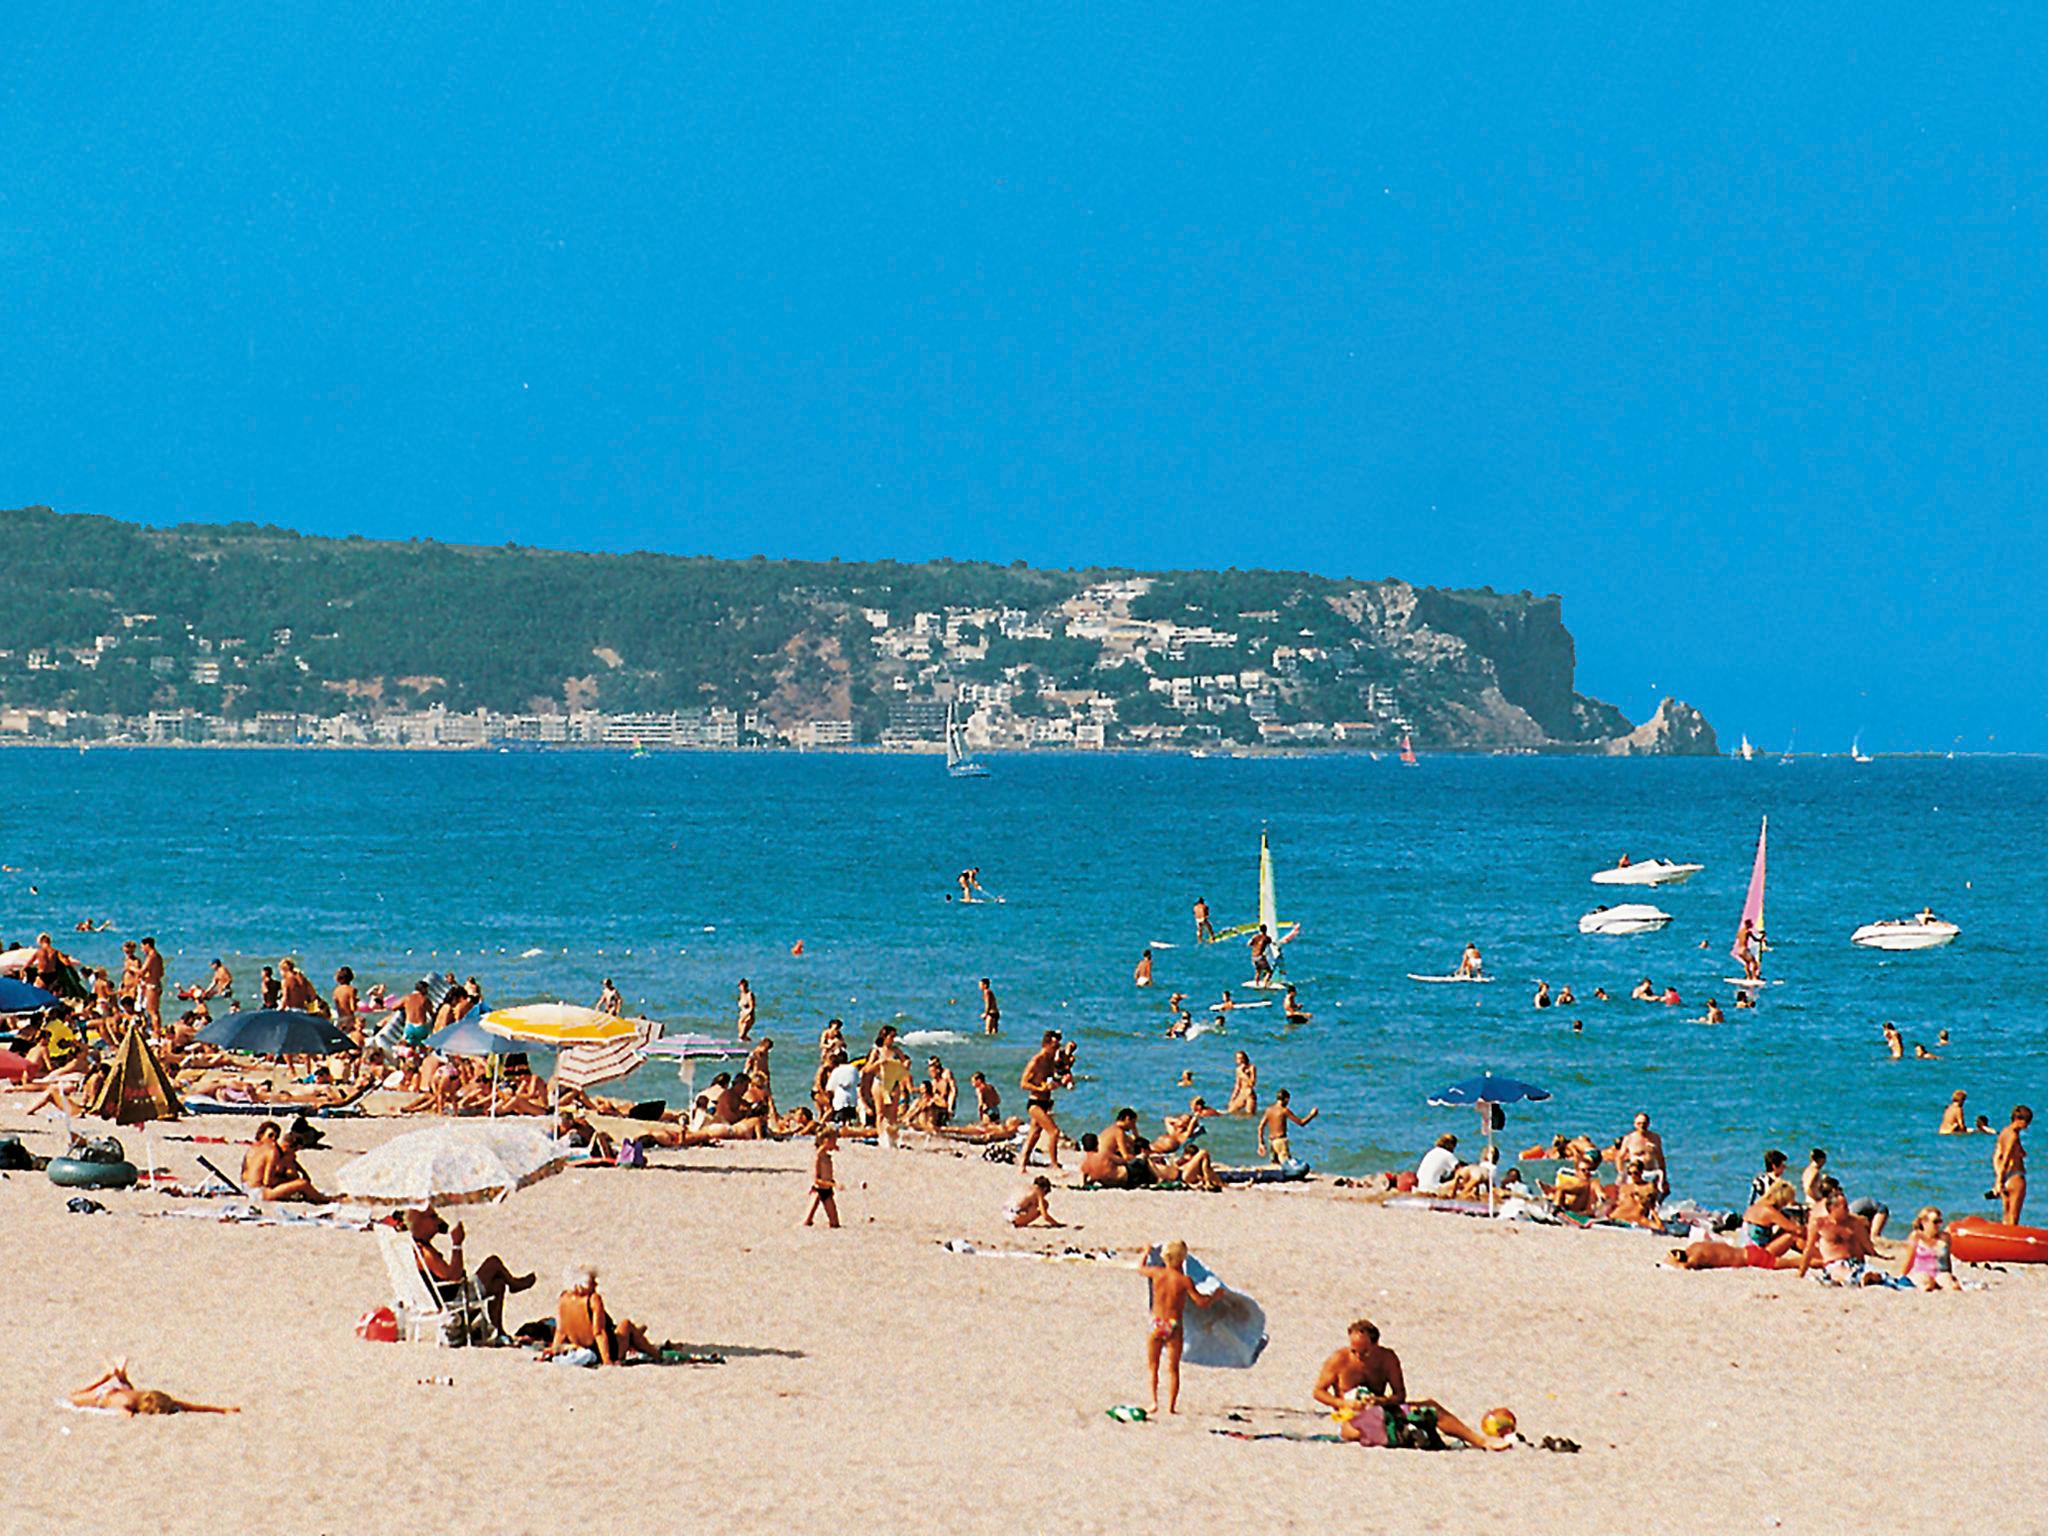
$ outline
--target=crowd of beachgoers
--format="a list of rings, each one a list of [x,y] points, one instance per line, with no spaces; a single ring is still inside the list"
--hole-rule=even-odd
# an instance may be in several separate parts
[[[1010,1228],[1063,1225],[1053,1209],[1064,1188],[1222,1191],[1231,1185],[1298,1181],[1308,1173],[1292,1139],[1318,1112],[1299,1113],[1285,1087],[1266,1094],[1249,1053],[1237,1050],[1231,1092],[1220,1110],[1197,1092],[1148,1132],[1130,1106],[1076,1139],[1056,1119],[1056,1096],[1074,1087],[1077,1046],[1056,1030],[1044,1031],[1011,1092],[975,1071],[963,1085],[937,1053],[915,1063],[891,1024],[854,1043],[838,1018],[823,1025],[799,1092],[777,1094],[774,1037],[755,1033],[761,1005],[745,979],[737,984],[731,1061],[683,1106],[616,1099],[545,1077],[525,1052],[447,1047],[445,1037],[485,1007],[480,979],[443,972],[392,990],[337,967],[324,989],[289,955],[245,981],[220,959],[178,986],[153,936],[121,943],[119,968],[85,965],[44,934],[16,950],[15,975],[60,1001],[18,1021],[16,1107],[70,1119],[90,1113],[130,1032],[139,1029],[167,1080],[190,1106],[261,1117],[241,1163],[239,1193],[258,1200],[327,1203],[299,1155],[322,1141],[317,1119],[344,1113],[466,1119],[542,1116],[552,1135],[590,1160],[640,1162],[654,1149],[802,1139],[810,1146],[810,1185],[801,1224],[839,1225],[834,1152],[855,1137],[882,1148],[969,1147],[1017,1171],[1001,1217]],[[1942,1212],[1920,1209],[1891,1253],[1879,1248],[1892,1213],[1870,1192],[1851,1199],[1817,1148],[1797,1174],[1783,1151],[1766,1151],[1745,1200],[1720,1211],[1674,1197],[1665,1141],[1644,1112],[1612,1138],[1559,1135],[1526,1148],[1512,1165],[1491,1144],[1468,1161],[1455,1134],[1439,1136],[1413,1166],[1338,1184],[1447,1211],[1489,1211],[1561,1224],[1625,1226],[1666,1236],[1665,1263],[1680,1269],[1787,1269],[1843,1285],[1959,1289]],[[469,1286],[483,1305],[482,1337],[503,1341],[503,1299],[536,1283],[495,1258],[464,1260],[462,1227],[423,1205],[384,1218],[411,1237],[422,1273],[436,1283]],[[552,1329],[532,1340],[549,1357],[610,1361],[663,1352],[638,1324],[609,1316],[589,1267],[567,1279]],[[1314,1393],[1355,1436],[1384,1430],[1348,1427],[1358,1401],[1378,1397],[1391,1410],[1406,1402],[1397,1361],[1360,1318]],[[1147,1352],[1156,1412],[1162,1362],[1172,1411],[1186,1311],[1213,1299],[1187,1277],[1184,1250],[1169,1243],[1145,1267],[1154,1298]],[[322,1054],[256,1058],[210,1044],[209,1026],[250,1009],[304,1013],[332,1024],[337,1048]],[[2021,1105],[1996,1143],[1993,1176],[2011,1223],[2025,1202],[2023,1133],[2032,1115]],[[1208,1122],[1220,1116],[1255,1120],[1259,1167],[1225,1168],[1204,1142]],[[1430,1422],[1442,1435],[1492,1449],[1510,1442],[1428,1403]],[[139,1398],[119,1366],[87,1393]],[[986,978],[981,984],[984,1031],[1000,1031],[1001,1010]],[[608,980],[592,1007],[622,1017],[622,996]],[[1968,1133],[1958,1092],[1939,1129]],[[1168,1000],[1169,1034],[1186,1025],[1185,997]],[[1149,952],[1133,981],[1151,985]],[[1308,1017],[1290,986],[1288,1014]],[[1409,1433],[1389,1412],[1384,1433]]]

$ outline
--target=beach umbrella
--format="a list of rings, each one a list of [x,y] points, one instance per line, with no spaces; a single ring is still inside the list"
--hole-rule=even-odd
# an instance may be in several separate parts
[[[22,946],[0,952],[0,976],[18,976],[34,958],[36,951],[33,946]]]
[[[266,1009],[231,1013],[204,1028],[196,1037],[198,1041],[231,1052],[264,1056],[323,1055],[354,1051],[354,1042],[329,1021],[312,1014],[294,1010]]]
[[[334,1177],[337,1191],[343,1199],[406,1206],[459,1203],[485,1199],[515,1190],[561,1169],[563,1151],[542,1131],[526,1125],[476,1123],[432,1128],[398,1136],[344,1165]]]
[[[582,1042],[611,1040],[636,1033],[637,1023],[594,1009],[563,1003],[540,1003],[496,1010],[485,1015],[480,1022],[483,1029],[504,1037],[555,1045],[566,1045]]]
[[[147,1043],[144,1028],[139,1022],[128,1027],[115,1054],[100,1096],[87,1112],[123,1125],[142,1125],[155,1120],[176,1120],[184,1110],[173,1084]]]
[[[537,1042],[513,1038],[486,1030],[477,1018],[469,1017],[448,1026],[426,1039],[424,1048],[445,1056],[498,1057],[543,1053],[552,1049]]]
[[[1492,1147],[1493,1122],[1492,1111],[1495,1106],[1515,1103],[1548,1101],[1552,1096],[1547,1089],[1515,1079],[1496,1076],[1487,1070],[1479,1076],[1461,1081],[1431,1096],[1427,1103],[1440,1107],[1477,1108],[1482,1118],[1482,1127],[1490,1152]],[[1495,1192],[1493,1178],[1488,1178],[1488,1213],[1494,1210]]]
[[[0,1014],[19,1014],[40,1012],[56,1005],[60,1000],[53,994],[41,988],[8,976],[0,976]]]

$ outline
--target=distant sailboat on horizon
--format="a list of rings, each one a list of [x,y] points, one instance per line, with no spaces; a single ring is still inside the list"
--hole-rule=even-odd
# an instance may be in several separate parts
[[[1852,746],[1850,756],[1853,761],[1859,763],[1869,763],[1875,761],[1872,757],[1862,752],[1860,742],[1860,732],[1852,739]]]
[[[946,772],[952,778],[984,778],[990,776],[987,766],[973,759],[966,750],[963,729],[958,722],[955,703],[948,701],[946,720]]]
[[[1755,758],[1755,748],[1745,733],[1741,738],[1738,754],[1743,761],[1749,762]]]
[[[1406,733],[1402,736],[1399,757],[1403,767],[1413,767],[1418,766],[1418,759],[1413,748],[1411,737]]]

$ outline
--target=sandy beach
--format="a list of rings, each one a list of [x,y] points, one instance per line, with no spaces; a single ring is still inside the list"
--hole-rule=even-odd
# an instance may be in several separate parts
[[[103,1195],[109,1215],[78,1216],[40,1172],[0,1178],[0,1212],[16,1253],[0,1405],[36,1475],[16,1478],[1,1526],[16,1530],[711,1530],[796,1522],[987,1531],[1159,1528],[1192,1518],[1238,1530],[1286,1518],[1357,1531],[1694,1529],[1704,1510],[1739,1511],[1741,1528],[1831,1531],[1919,1518],[2006,1524],[2048,1490],[2048,1474],[2016,1434],[2018,1405],[2048,1363],[2038,1323],[2048,1273],[1970,1271],[1990,1288],[1963,1296],[1833,1291],[1786,1274],[1666,1272],[1656,1237],[1506,1224],[1379,1208],[1325,1182],[1218,1194],[1055,1192],[1054,1211],[1076,1230],[1011,1233],[1000,1214],[1015,1171],[943,1152],[842,1148],[843,1230],[801,1230],[807,1147],[759,1144],[659,1155],[650,1170],[571,1169],[493,1205],[463,1207],[472,1258],[494,1252],[542,1280],[508,1309],[508,1323],[548,1314],[564,1263],[595,1262],[610,1306],[663,1336],[726,1355],[724,1366],[578,1370],[542,1365],[521,1351],[364,1343],[351,1329],[361,1311],[390,1300],[379,1252],[366,1232],[226,1225],[171,1215],[202,1203],[134,1193]],[[1104,1409],[1144,1398],[1140,1280],[1114,1265],[953,1255],[946,1238],[1012,1249],[1129,1248],[1174,1236],[1267,1309],[1273,1342],[1252,1371],[1188,1370],[1179,1420],[1120,1425]],[[1583,1453],[1374,1452],[1310,1439],[1230,1440],[1211,1431],[1310,1436],[1328,1428],[1307,1400],[1319,1364],[1363,1311],[1404,1359],[1412,1396],[1432,1395],[1466,1417],[1509,1404],[1528,1437],[1569,1436]],[[124,1353],[141,1384],[244,1409],[238,1417],[128,1420],[70,1412],[58,1400]],[[243,1120],[209,1116],[157,1130],[160,1165],[196,1175],[198,1153],[231,1168],[241,1151],[170,1138],[248,1134]],[[414,1120],[326,1121],[330,1147],[305,1156],[315,1179]],[[7,1114],[33,1151],[58,1150],[54,1125]]]

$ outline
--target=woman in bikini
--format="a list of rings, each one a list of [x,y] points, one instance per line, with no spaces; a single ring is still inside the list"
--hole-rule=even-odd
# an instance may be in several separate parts
[[[161,1391],[136,1388],[128,1376],[127,1362],[125,1358],[112,1362],[106,1372],[87,1386],[71,1394],[70,1402],[76,1407],[111,1412],[126,1416],[186,1413],[228,1414],[241,1412],[239,1408],[208,1405],[181,1400]]]
[[[1236,1071],[1232,1092],[1226,1106],[1226,1114],[1233,1115],[1254,1116],[1258,1113],[1257,1092],[1257,1071],[1247,1053],[1241,1050],[1235,1053]]]
[[[544,1360],[577,1349],[593,1350],[602,1364],[623,1364],[632,1355],[658,1359],[660,1348],[651,1342],[642,1328],[630,1319],[611,1319],[597,1288],[597,1272],[594,1266],[578,1263],[565,1272],[565,1289],[559,1297],[553,1342],[541,1353]]]

